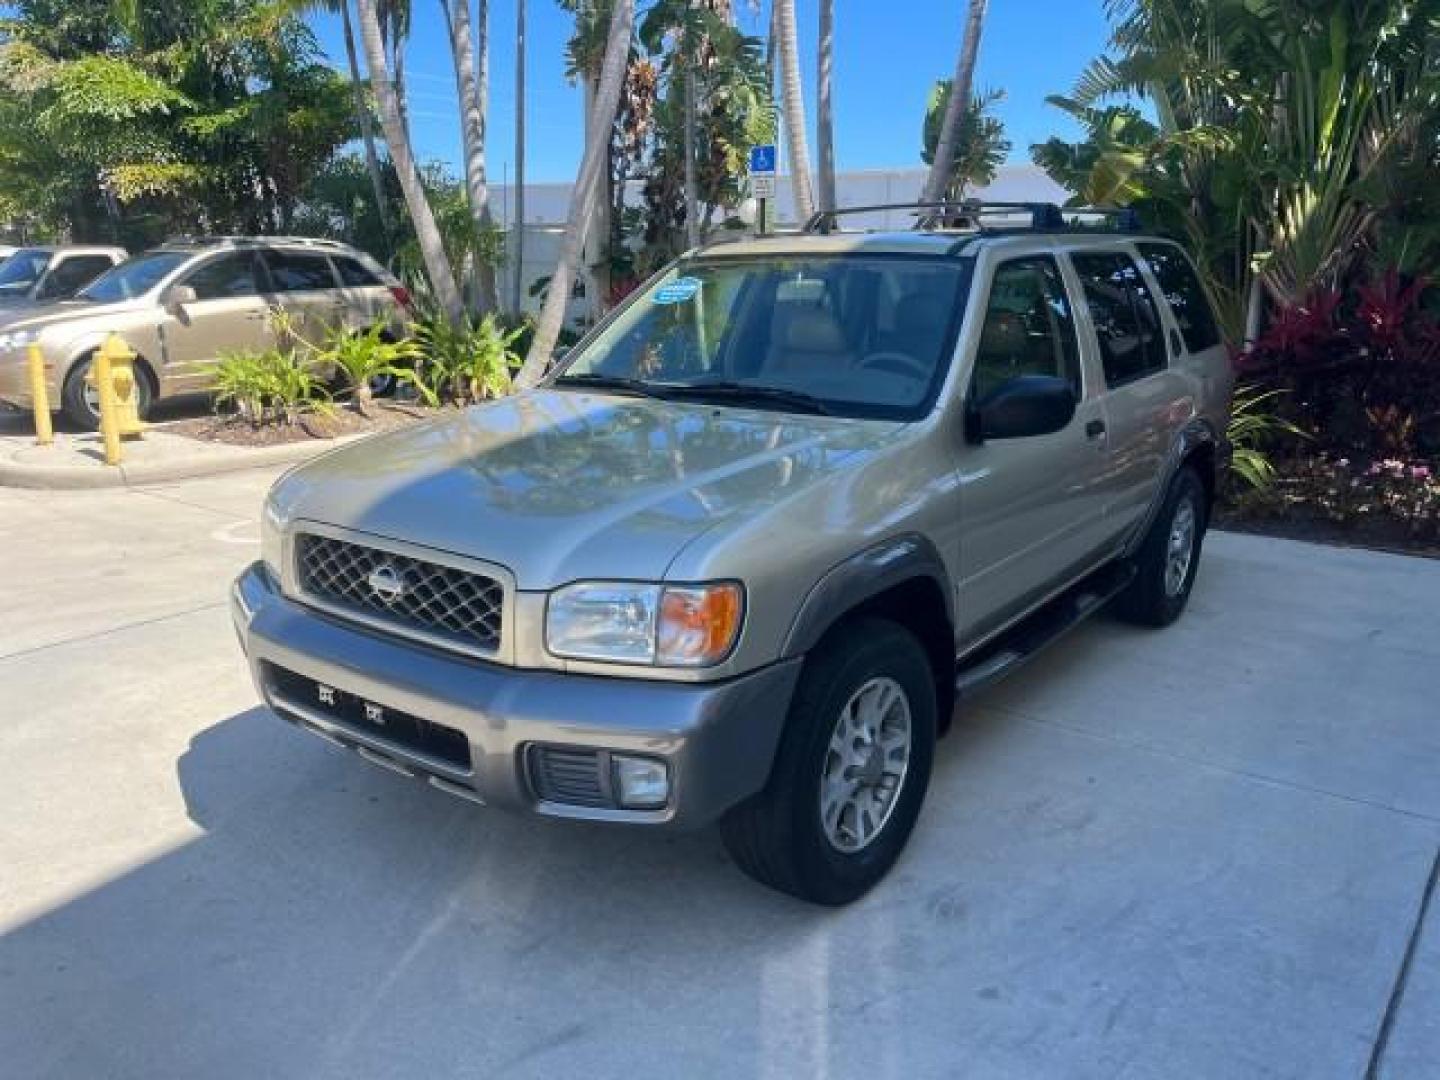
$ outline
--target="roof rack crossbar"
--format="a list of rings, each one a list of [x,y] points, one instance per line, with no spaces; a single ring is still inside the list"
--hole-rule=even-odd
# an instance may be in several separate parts
[[[1061,207],[1049,202],[1007,202],[972,200],[944,200],[866,205],[823,210],[813,215],[805,225],[804,233],[827,235],[835,231],[842,217],[855,215],[908,210],[917,218],[914,227],[918,232],[942,228],[986,231],[985,217],[1028,215],[1028,224],[996,224],[990,228],[1025,229],[1040,232],[1065,231],[1075,226],[1074,219],[1081,216],[1096,216],[1114,219],[1116,231],[1132,232],[1141,230],[1138,214],[1131,208]]]

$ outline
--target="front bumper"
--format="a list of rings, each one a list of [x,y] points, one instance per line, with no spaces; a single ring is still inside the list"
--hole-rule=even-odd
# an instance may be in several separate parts
[[[231,591],[232,618],[265,705],[289,722],[356,751],[369,760],[486,805],[559,817],[680,828],[702,827],[762,788],[768,777],[801,664],[795,659],[717,684],[658,682],[513,669],[466,658],[381,635],[312,610],[279,594],[264,568],[256,563],[238,578]],[[665,807],[646,811],[542,799],[531,771],[535,748],[626,753],[664,760],[670,772],[670,798]],[[440,757],[386,738],[384,731],[346,719],[286,692],[275,670],[294,674],[386,710],[393,710],[461,734],[468,745],[468,762]]]
[[[33,399],[31,389],[27,359],[22,352],[0,354],[0,400],[15,407],[26,409],[31,408]],[[52,407],[57,402],[52,398]]]

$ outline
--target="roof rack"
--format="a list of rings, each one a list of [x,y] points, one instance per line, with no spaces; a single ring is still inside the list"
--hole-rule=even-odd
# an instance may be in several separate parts
[[[1056,232],[1086,228],[1077,221],[1083,215],[1115,222],[1111,231],[1132,232],[1141,229],[1138,214],[1130,208],[1061,207],[1049,202],[996,202],[975,200],[877,204],[824,210],[810,217],[803,231],[808,234],[828,235],[835,231],[840,218],[853,215],[897,211],[911,211],[916,219],[914,229],[918,231],[970,231],[979,232],[1005,230]]]
[[[346,246],[342,242],[326,238],[274,235],[180,235],[168,239],[166,243],[175,245],[196,246],[243,246],[247,245],[284,244],[331,249],[342,249]]]

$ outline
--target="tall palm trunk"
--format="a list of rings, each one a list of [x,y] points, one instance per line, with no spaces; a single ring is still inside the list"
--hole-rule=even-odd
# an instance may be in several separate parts
[[[515,224],[513,249],[510,255],[514,309],[517,317],[524,311],[523,283],[524,279],[525,180],[526,164],[526,12],[528,0],[517,0],[516,10],[515,157],[515,175],[514,188]]]
[[[684,193],[687,245],[690,249],[697,247],[702,243],[702,230],[699,209],[697,166],[697,117],[697,78],[695,72],[696,56],[687,56],[684,83],[684,112],[683,151],[685,156],[684,169]],[[688,30],[686,35],[688,48],[690,35]]]
[[[348,0],[340,0],[338,5],[341,13],[344,43],[350,75],[356,117],[364,146],[367,169],[387,247],[392,247],[394,240],[394,222],[385,192],[376,144],[372,115],[364,94]]]
[[[375,0],[357,0],[360,29],[373,89],[379,107],[383,129],[414,226],[425,267],[433,289],[447,318],[456,323],[464,317],[464,305],[435,218],[416,167],[395,87],[391,83]]]
[[[791,180],[796,213],[803,223],[813,216],[815,210],[804,103],[800,75],[797,32],[794,0],[775,0],[779,33],[779,52],[782,75],[783,110],[791,169]]]
[[[439,0],[447,21],[461,115],[462,142],[465,160],[465,178],[469,207],[477,237],[487,234],[493,225],[489,204],[485,149],[488,111],[488,0],[480,0],[478,33],[471,21],[470,0]],[[476,310],[482,315],[495,311],[498,306],[494,265],[478,258],[475,266],[478,291]]]
[[[572,195],[561,255],[550,284],[531,348],[517,381],[521,388],[533,387],[545,373],[563,324],[566,308],[599,186],[601,170],[606,167],[612,131],[628,64],[634,18],[634,0],[616,0],[612,14],[599,84],[590,120],[585,151]]]
[[[819,165],[819,183],[818,198],[821,209],[832,210],[836,208],[836,185],[832,87],[833,75],[834,19],[834,0],[820,0],[819,23],[817,113],[817,134]]]
[[[963,119],[973,99],[973,79],[987,4],[987,0],[969,0],[968,14],[956,72],[938,140],[935,154],[924,190],[922,201],[933,202],[943,199],[949,188],[954,165],[954,159]]]

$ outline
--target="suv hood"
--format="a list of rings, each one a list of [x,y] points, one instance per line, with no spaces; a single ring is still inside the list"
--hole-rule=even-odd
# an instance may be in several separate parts
[[[540,389],[337,450],[287,475],[270,496],[277,514],[290,521],[309,520],[499,563],[511,570],[520,589],[547,589],[582,578],[660,580],[686,543],[728,518],[770,507],[873,452],[899,424]]]
[[[96,316],[107,316],[154,306],[143,299],[133,299],[111,303],[102,303],[80,300],[68,300],[46,303],[31,301],[0,301],[0,317],[6,330],[41,330],[53,325],[59,325],[71,320]]]

